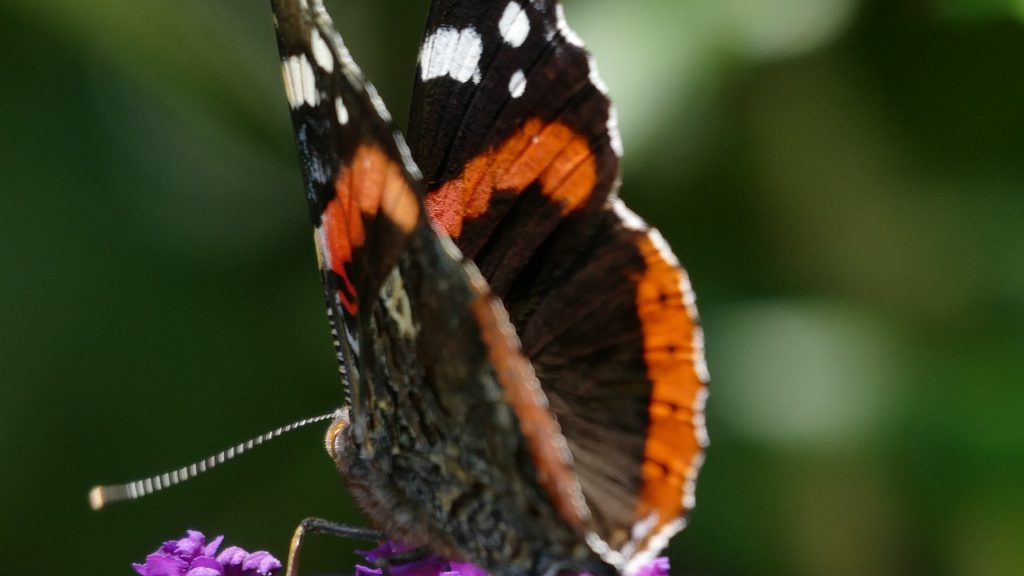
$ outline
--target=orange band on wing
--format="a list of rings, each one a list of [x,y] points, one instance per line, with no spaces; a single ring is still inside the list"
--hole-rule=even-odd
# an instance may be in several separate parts
[[[431,220],[443,228],[451,238],[458,238],[461,234],[465,221],[479,217],[487,211],[496,192],[521,193],[536,180],[540,185],[540,192],[560,206],[563,214],[567,214],[580,207],[591,195],[597,180],[596,161],[586,138],[562,122],[545,122],[538,118],[532,118],[501,144],[475,157],[468,162],[461,175],[447,182],[426,197],[426,207]]]
[[[698,365],[703,363],[703,345],[693,316],[687,305],[685,273],[666,258],[647,234],[638,240],[638,246],[646,264],[645,272],[638,278],[637,309],[644,335],[644,353],[648,376],[653,385],[649,410],[650,419],[642,469],[643,485],[636,512],[637,520],[647,520],[653,512],[658,518],[651,528],[655,531],[676,519],[692,505],[694,483],[699,466],[705,436],[702,410],[704,385],[698,371]]]
[[[344,287],[335,293],[340,303],[350,314],[355,314],[358,308],[355,298],[356,290],[345,266],[352,262],[354,250],[364,244],[366,232],[364,222],[376,218],[381,211],[403,234],[411,232],[419,216],[420,210],[416,195],[409,185],[400,166],[378,147],[370,145],[358,147],[351,160],[339,173],[335,181],[335,197],[327,203],[321,216],[321,224],[316,237],[321,264],[341,277]]]

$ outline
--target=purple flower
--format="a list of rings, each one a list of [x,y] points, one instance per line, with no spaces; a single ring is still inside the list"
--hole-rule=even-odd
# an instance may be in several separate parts
[[[639,568],[635,574],[635,576],[668,576],[670,565],[668,557],[657,557]]]
[[[488,576],[487,570],[470,563],[451,561],[433,555],[411,561],[396,562],[389,565],[389,572],[394,576]],[[382,560],[388,560],[414,549],[398,542],[386,541],[376,549],[359,552],[366,560],[376,565]],[[633,576],[668,576],[669,562],[667,557],[658,557],[639,568]],[[383,576],[383,570],[379,568],[356,565],[355,576]],[[590,576],[584,573],[577,576]]]
[[[223,536],[216,537],[209,543],[205,543],[205,537],[201,532],[189,530],[185,538],[166,542],[152,554],[148,555],[144,564],[133,564],[133,568],[141,576],[269,576],[277,572],[282,566],[280,562],[266,551],[258,551],[251,554],[238,547],[228,547],[217,556],[217,551],[223,540]]]

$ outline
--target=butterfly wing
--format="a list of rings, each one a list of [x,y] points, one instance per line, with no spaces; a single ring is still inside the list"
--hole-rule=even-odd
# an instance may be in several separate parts
[[[556,562],[575,562],[599,574],[608,572],[581,540],[576,529],[587,515],[556,422],[547,409],[531,364],[525,358],[504,309],[477,272],[446,237],[437,234],[427,218],[418,171],[373,86],[364,80],[319,0],[273,0],[286,92],[296,135],[327,304],[350,402],[349,444],[336,451],[355,495],[370,515],[391,537],[477,562],[499,573],[542,573]],[[520,554],[510,557],[508,549],[532,551],[544,547],[546,555]]]
[[[683,524],[683,514],[693,506],[694,484],[706,442],[703,415],[707,376],[703,358],[703,339],[688,278],[664,240],[616,198],[622,148],[614,111],[593,59],[567,24],[560,2],[553,0],[438,0],[433,3],[419,57],[410,124],[410,145],[423,172],[428,214],[478,266],[496,294],[502,298],[570,446],[584,494],[593,513],[597,537],[591,543],[611,561],[629,570],[656,553]]]

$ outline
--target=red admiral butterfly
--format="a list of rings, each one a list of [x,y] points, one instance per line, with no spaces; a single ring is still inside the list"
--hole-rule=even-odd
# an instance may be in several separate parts
[[[273,0],[286,94],[291,109],[331,325],[348,399],[347,408],[329,429],[327,447],[360,504],[387,536],[476,563],[500,575],[553,574],[561,570],[601,574],[630,573],[662,549],[694,504],[695,482],[707,440],[703,414],[707,379],[701,330],[689,280],[661,235],[628,209],[616,194],[622,148],[614,113],[594,61],[567,23],[557,0],[433,0],[418,62],[407,145],[377,93],[357,67],[319,0]]]

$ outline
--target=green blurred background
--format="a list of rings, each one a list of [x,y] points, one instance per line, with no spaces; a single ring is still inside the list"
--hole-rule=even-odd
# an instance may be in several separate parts
[[[661,228],[691,272],[705,321],[713,390],[708,415],[712,442],[691,524],[670,547],[674,575],[1024,575],[1024,127],[1024,3],[1019,0],[632,0],[568,0],[568,19],[595,52],[619,108],[626,149],[623,195],[639,213]],[[165,471],[288,421],[331,410],[342,397],[327,331],[267,1],[245,0],[3,0],[0,4],[0,263],[0,572],[7,574],[123,574],[162,540],[194,527],[283,556],[294,525],[307,514],[361,522],[322,447],[322,426],[297,433],[202,479],[141,502],[91,513],[84,497],[90,485]],[[350,0],[328,3],[350,47],[403,124],[426,2]],[[321,538],[308,546],[306,574],[350,573],[352,545]]]

